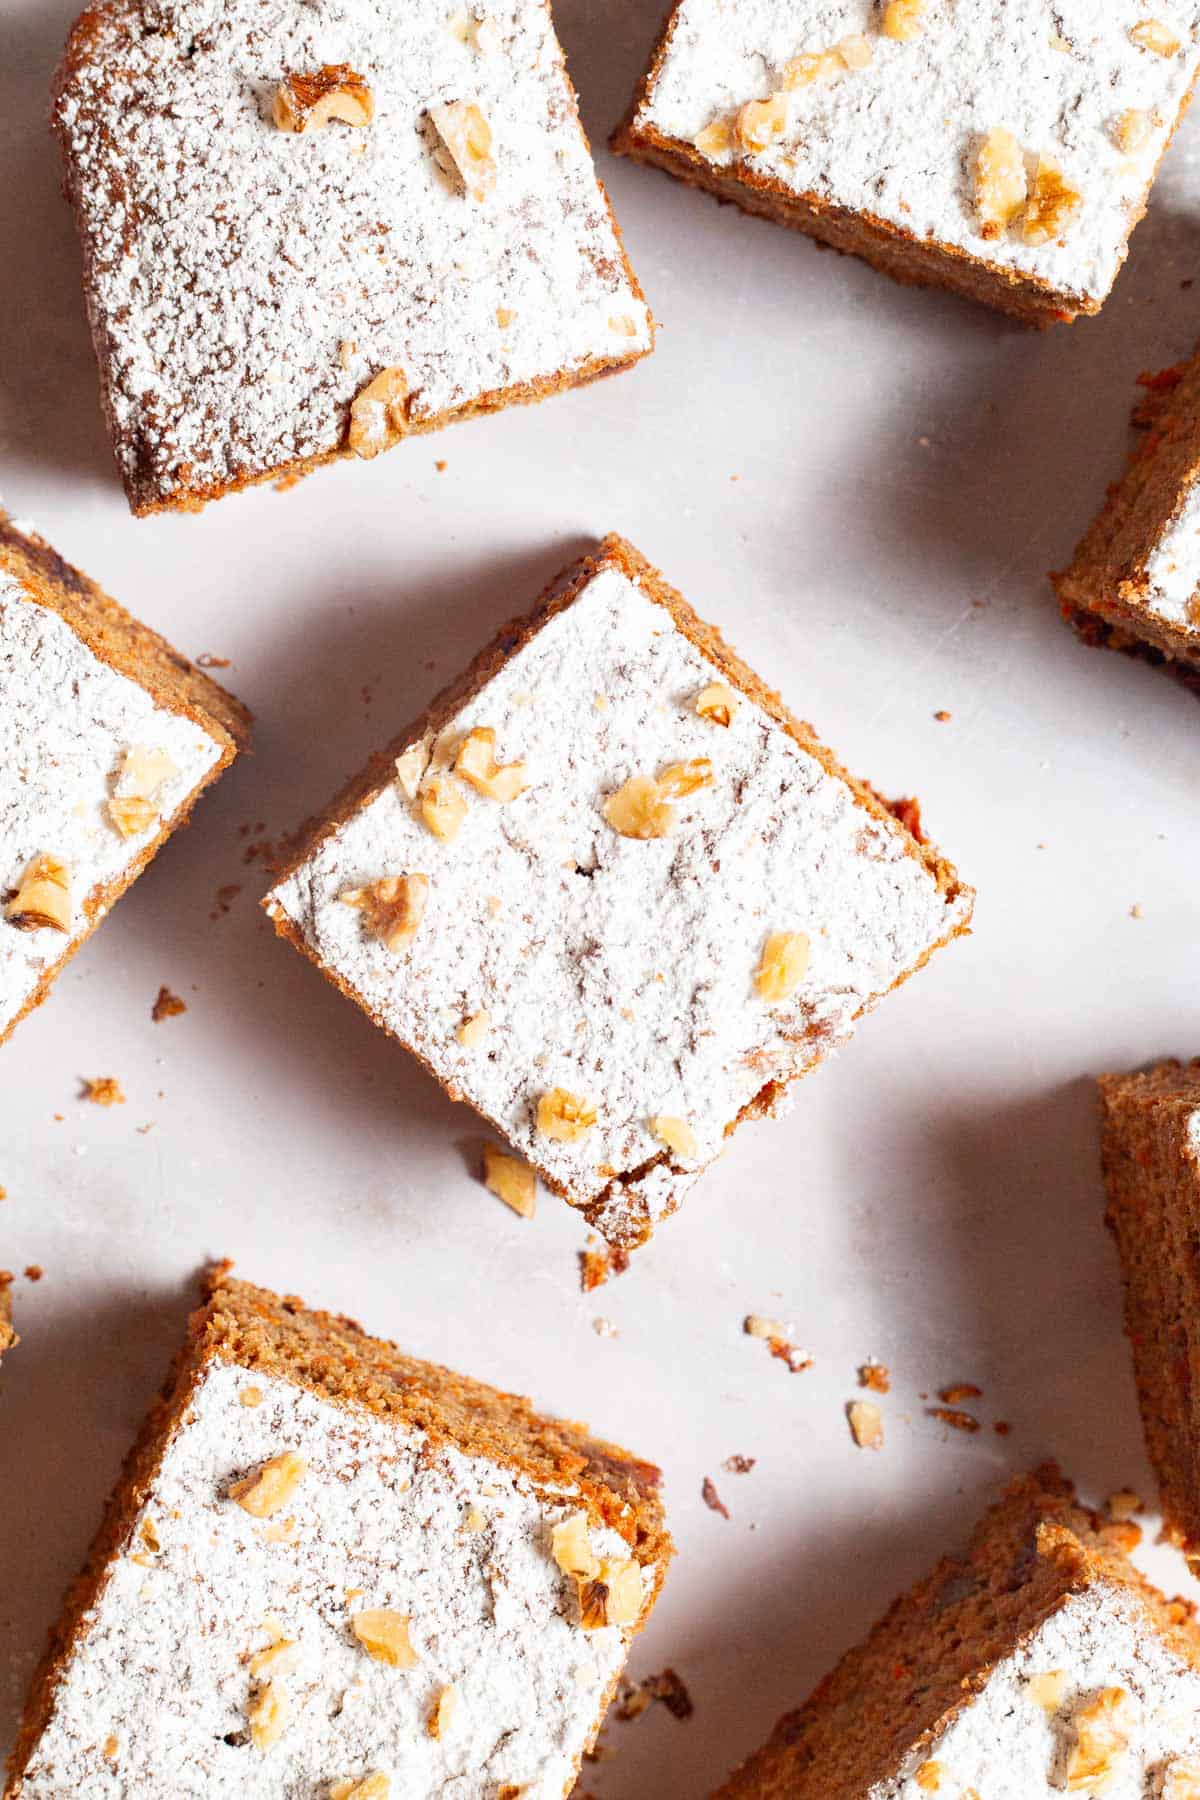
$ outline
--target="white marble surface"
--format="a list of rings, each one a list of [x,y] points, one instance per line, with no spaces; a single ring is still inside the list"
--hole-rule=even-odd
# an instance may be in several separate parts
[[[902,290],[863,267],[599,153],[635,265],[664,328],[655,357],[629,376],[319,475],[287,496],[261,491],[190,518],[133,521],[111,470],[79,294],[76,249],[45,125],[46,89],[74,0],[2,0],[0,41],[0,494],[134,609],[189,651],[231,657],[225,679],[259,714],[258,755],[234,768],[0,1056],[0,1265],[46,1271],[13,1294],[22,1343],[0,1374],[0,1738],[6,1744],[31,1665],[128,1443],[179,1338],[197,1266],[224,1253],[247,1275],[355,1314],[408,1347],[582,1417],[663,1464],[680,1554],[635,1669],[678,1668],[697,1704],[684,1725],[660,1709],[604,1733],[615,1754],[580,1783],[601,1800],[702,1796],[973,1517],[1006,1473],[1055,1452],[1093,1495],[1148,1483],[1098,1179],[1091,1074],[1200,1047],[1195,825],[1200,719],[1195,699],[1153,670],[1079,646],[1059,621],[1044,571],[1063,562],[1121,463],[1134,376],[1188,352],[1200,320],[1200,127],[1183,132],[1102,318],[1039,337],[944,296]],[[625,1278],[589,1297],[576,1287],[577,1221],[548,1197],[532,1225],[509,1214],[471,1179],[477,1126],[273,934],[253,902],[267,884],[246,843],[290,829],[586,542],[609,528],[628,534],[863,775],[924,798],[927,822],[979,891],[976,931],[885,1005],[842,1056],[805,1083],[789,1118],[747,1130]],[[560,26],[598,145],[625,105],[655,29],[639,0],[560,0]],[[893,1366],[882,1453],[855,1450],[841,1411],[868,1354]],[[985,1388],[977,1437],[950,1434],[925,1415],[920,1395],[962,1379]],[[790,1319],[816,1366],[793,1377],[739,1328],[751,1309]],[[79,1078],[113,1074],[130,1099],[107,1113],[79,1102]],[[188,1000],[187,1015],[152,1025],[149,1008],[164,981]],[[1171,1590],[1186,1586],[1182,1563],[1162,1551],[1148,1559]],[[731,1519],[702,1505],[703,1477],[713,1478]],[[759,1459],[749,1476],[721,1470],[733,1452]],[[243,886],[216,920],[216,889]]]

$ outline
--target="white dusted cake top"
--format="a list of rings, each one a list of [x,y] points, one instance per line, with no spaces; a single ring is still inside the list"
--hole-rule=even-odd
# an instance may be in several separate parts
[[[724,689],[722,673],[618,565],[607,563],[465,702],[436,742],[417,751],[417,772],[430,759],[416,803],[394,782],[331,831],[269,898],[326,968],[577,1203],[588,1205],[611,1188],[612,1214],[600,1227],[620,1236],[623,1193],[660,1218],[721,1148],[727,1128],[767,1085],[803,1070],[847,1037],[857,1017],[968,917],[970,895],[944,896],[909,836],[865,808],[853,791],[749,697],[735,694],[728,725],[697,707],[707,688]],[[450,775],[466,804],[449,842],[433,834],[421,811],[430,786],[442,787],[466,733],[491,730],[498,765],[521,765],[517,798],[491,799]],[[389,948],[353,899],[372,883],[403,875],[424,877],[423,911],[410,941]],[[609,816],[632,782],[657,782],[683,770],[682,790],[668,801],[661,835],[624,836]],[[778,937],[804,946],[787,995],[769,999],[760,984],[769,943]],[[583,1105],[582,1130],[549,1101],[559,1090]]]
[[[112,368],[108,394],[124,472],[166,499],[179,486],[220,483],[341,447],[349,403],[383,368],[403,369],[414,423],[522,383],[535,383],[650,346],[650,316],[632,286],[580,126],[547,6],[538,0],[489,0],[486,12],[438,0],[382,5],[375,0],[125,0],[92,21],[90,45],[69,72],[57,106],[89,249],[87,274],[93,317]],[[276,128],[271,105],[285,78],[344,64],[366,83],[374,116],[362,127],[335,122],[301,133]],[[467,193],[431,121],[431,108],[475,107],[490,135],[491,191]]]
[[[320,1800],[377,1772],[389,1777],[391,1800],[490,1800],[507,1789],[529,1800],[560,1800],[625,1655],[627,1632],[612,1626],[582,1629],[574,1585],[553,1560],[551,1527],[573,1513],[572,1496],[538,1497],[525,1477],[361,1409],[337,1406],[277,1377],[219,1362],[207,1368],[56,1690],[54,1710],[18,1790],[23,1800],[54,1800],[75,1791],[97,1797],[235,1794],[249,1800]],[[284,1499],[257,1517],[230,1495],[231,1486],[289,1450],[305,1465]],[[593,1526],[589,1541],[599,1556],[629,1557],[618,1533]]]
[[[886,8],[874,0],[682,0],[662,63],[635,123],[689,144],[747,103],[784,90],[783,133],[759,152],[737,147],[713,155],[828,205],[871,216],[918,240],[938,242],[1088,301],[1106,295],[1123,258],[1125,241],[1200,61],[1200,4],[1195,0],[1060,0],[1054,7],[1037,0],[905,0],[913,35],[893,38],[880,29]],[[975,192],[979,147],[996,130],[1009,133],[1032,181],[1040,158],[1052,158],[1079,204],[1060,229],[1030,240],[1019,218],[996,236],[985,235]],[[849,38],[848,62],[836,53],[809,79],[786,90],[788,65],[834,51]]]
[[[224,746],[194,720],[158,705],[139,684],[101,661],[54,610],[31,599],[22,583],[0,568],[0,718],[4,719],[5,747],[0,763],[0,893],[8,903],[0,911],[0,1033],[22,1011],[45,974],[96,916],[95,890],[128,879],[150,843],[224,754]],[[21,928],[9,915],[32,864],[45,856],[64,872],[63,923]]]
[[[1145,588],[1141,595],[1142,602],[1151,613],[1177,626],[1200,631],[1200,493],[1200,483],[1194,483],[1185,493],[1175,513],[1146,559],[1144,570]]]

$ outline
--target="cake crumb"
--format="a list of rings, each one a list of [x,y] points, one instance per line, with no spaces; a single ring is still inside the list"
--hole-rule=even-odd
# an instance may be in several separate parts
[[[599,1336],[603,1338],[614,1338],[619,1335],[618,1330],[614,1323],[606,1317],[598,1316],[592,1320],[592,1329]]]
[[[994,1422],[993,1427],[994,1434],[1004,1437],[1010,1435],[1012,1428],[1010,1423],[1006,1420],[1001,1419]]]
[[[814,1366],[812,1357],[797,1349],[787,1336],[787,1328],[780,1321],[752,1313],[743,1320],[744,1334],[766,1341],[771,1356],[785,1363],[790,1373],[797,1374]]]
[[[164,1019],[181,1015],[187,1011],[186,1001],[174,994],[166,985],[161,985],[152,1007],[151,1015],[153,1022],[160,1022]]]
[[[196,666],[202,669],[224,669],[231,666],[231,659],[218,656],[211,653],[204,653],[195,658]]]
[[[725,1460],[722,1466],[726,1471],[737,1474],[748,1474],[754,1467],[757,1459],[738,1454],[733,1454]]]
[[[447,460],[439,459],[435,461],[435,469],[439,472],[445,472],[448,466]]]
[[[104,1077],[94,1079],[82,1078],[82,1085],[79,1097],[83,1100],[106,1108],[126,1103],[126,1097],[117,1078],[113,1077]]]
[[[858,1375],[860,1387],[879,1394],[890,1393],[891,1383],[890,1371],[887,1365],[873,1361],[868,1361],[859,1366]]]
[[[721,1500],[714,1484],[710,1478],[705,1477],[702,1483],[701,1496],[706,1507],[728,1520],[730,1516],[729,1510]]]
[[[483,1178],[485,1186],[523,1219],[533,1219],[536,1212],[536,1176],[534,1170],[522,1160],[503,1152],[488,1142],[483,1148]]]
[[[950,722],[952,718],[952,714],[948,710],[940,709],[933,713],[934,720],[941,723]]]
[[[673,1667],[667,1667],[660,1674],[647,1676],[640,1682],[627,1682],[622,1684],[619,1700],[614,1710],[616,1718],[627,1722],[638,1718],[655,1702],[661,1703],[678,1720],[683,1721],[693,1716],[695,1709],[687,1687]]]
[[[980,1430],[980,1422],[967,1412],[949,1406],[939,1406],[926,1409],[928,1414],[949,1428],[964,1433],[974,1433]]]
[[[228,914],[234,901],[242,891],[241,884],[223,884],[217,888],[214,898],[215,910],[210,913],[210,920],[215,920]]]
[[[618,1246],[610,1246],[602,1249],[588,1248],[578,1253],[580,1269],[580,1283],[582,1291],[590,1292],[603,1285],[612,1277],[625,1273],[630,1265],[630,1252]]]
[[[1122,1489],[1111,1494],[1105,1504],[1105,1510],[1112,1519],[1122,1522],[1143,1509],[1143,1503],[1139,1495],[1133,1489]]]
[[[965,1400],[978,1398],[982,1397],[983,1390],[976,1385],[967,1381],[948,1385],[939,1390],[939,1399],[947,1405],[954,1406]]]
[[[36,1264],[31,1264],[25,1267],[24,1274],[26,1279],[33,1283],[39,1282],[43,1279],[44,1271],[40,1265]]]
[[[1135,903],[1130,907],[1129,914],[1130,918],[1136,920],[1140,920],[1144,918],[1144,911],[1141,903]]]
[[[884,1440],[882,1413],[872,1402],[856,1400],[848,1403],[846,1410],[848,1422],[854,1441],[858,1447],[878,1452]]]

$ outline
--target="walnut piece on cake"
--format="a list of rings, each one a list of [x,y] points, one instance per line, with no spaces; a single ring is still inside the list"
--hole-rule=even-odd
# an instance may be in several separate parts
[[[280,130],[299,134],[318,129],[334,120],[356,128],[368,126],[374,117],[374,100],[367,82],[347,64],[326,65],[312,73],[289,73],[281,83],[273,103],[273,120]]]
[[[781,1719],[768,1743],[731,1775],[714,1800],[860,1800],[917,1800],[917,1795],[988,1795],[1002,1769],[1006,1791],[1025,1800],[1060,1800],[1063,1793],[1169,1794],[1172,1764],[1188,1765],[1200,1751],[1200,1631],[1186,1610],[1169,1603],[1102,1534],[1102,1520],[1076,1503],[1072,1488],[1051,1465],[1015,1482],[979,1524],[964,1553],[949,1556],[887,1611],[862,1644],[848,1652],[800,1708]]]
[[[0,850],[0,1044],[28,1011],[45,999],[57,975],[170,835],[187,820],[198,797],[249,741],[249,715],[228,694],[31,533],[20,530],[0,510],[0,713],[7,743],[0,769],[0,814],[7,822]]]
[[[181,1793],[267,1796],[288,1789],[346,1800],[436,1800],[454,1788],[473,1795],[570,1792],[673,1553],[659,1497],[660,1471],[586,1429],[536,1413],[529,1402],[413,1359],[349,1321],[230,1278],[228,1265],[215,1270],[164,1393],[151,1412],[31,1693],[11,1757],[5,1794],[16,1800],[61,1800],[64,1768],[80,1793],[114,1788],[143,1800],[176,1800]],[[289,1499],[297,1526],[284,1551],[245,1502],[289,1452],[306,1465]],[[131,1568],[126,1546],[146,1543],[145,1521],[161,1521],[151,1566]],[[591,1560],[565,1553],[571,1520],[580,1521]],[[170,1721],[170,1730],[136,1728],[140,1719]]]
[[[1163,153],[1187,104],[1200,61],[1200,12],[1193,0],[1158,17],[1134,6],[1089,3],[1081,14],[1026,0],[875,0],[848,10],[809,0],[750,8],[716,0],[676,0],[612,148],[764,217],[860,257],[905,284],[941,286],[1039,326],[1098,312],[1113,287]],[[1113,122],[1136,114],[1140,123],[1125,130]]]
[[[629,544],[612,537],[561,576],[529,616],[514,623],[301,841],[265,904],[278,929],[504,1137],[521,1168],[567,1199],[609,1243],[628,1253],[673,1211],[740,1121],[778,1110],[787,1086],[848,1037],[859,1017],[968,924],[972,897],[943,858],[864,783],[856,782]],[[365,905],[364,875],[420,868],[429,883],[424,918],[399,955],[385,955],[350,905]],[[432,834],[422,802],[433,786],[452,779],[467,801],[454,830]]]

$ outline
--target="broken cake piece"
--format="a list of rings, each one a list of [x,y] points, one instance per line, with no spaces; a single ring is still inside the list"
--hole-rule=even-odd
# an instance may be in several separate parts
[[[1163,152],[1189,98],[1200,59],[1200,4],[1177,0],[1161,8],[1096,0],[1006,0],[764,0],[752,6],[717,0],[677,0],[613,148],[840,250],[855,253],[902,282],[943,286],[1038,325],[1098,311],[1113,285]]]
[[[85,292],[114,452],[134,512],[196,508],[256,481],[293,478],[339,456],[373,457],[408,436],[517,402],[530,402],[629,366],[651,351],[654,325],[597,177],[546,0],[455,7],[449,0],[408,0],[402,15],[374,0],[280,0],[107,0],[85,12],[71,35],[56,85],[52,113],[83,248]]]
[[[881,1619],[864,1643],[848,1652],[799,1710],[781,1719],[768,1743],[731,1776],[714,1800],[944,1800],[1007,1794],[1026,1800],[1059,1800],[1064,1792],[1116,1800],[1189,1800],[1200,1765],[1200,1634],[1185,1603],[1168,1601],[1143,1579],[1052,1465],[1017,1481],[983,1519],[964,1555],[946,1558]]]
[[[6,1800],[57,1800],[68,1791],[154,1796],[221,1793],[265,1800],[282,1794],[427,1800],[453,1792],[467,1800],[569,1793],[624,1668],[628,1647],[651,1611],[671,1554],[654,1467],[572,1425],[537,1415],[528,1402],[407,1357],[354,1324],[236,1280],[217,1269],[163,1395],[148,1417],[35,1680],[9,1765]]]
[[[632,1248],[672,1211],[741,1120],[777,1110],[788,1084],[846,1040],[859,1018],[969,923],[973,896],[919,832],[914,804],[904,803],[904,821],[864,783],[856,781],[629,544],[614,536],[571,567],[304,832],[265,904],[279,931],[429,1067],[452,1096],[471,1103],[612,1244]],[[487,1031],[463,1030],[486,1014]]]
[[[0,712],[7,740],[0,772],[0,1043],[45,996],[61,969],[174,830],[185,824],[199,795],[249,742],[249,715],[238,702],[56,554],[49,545],[0,513]]]

